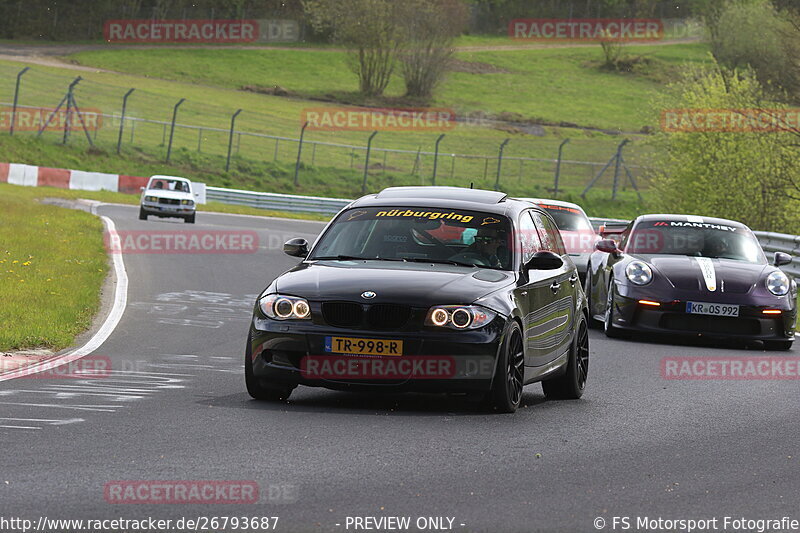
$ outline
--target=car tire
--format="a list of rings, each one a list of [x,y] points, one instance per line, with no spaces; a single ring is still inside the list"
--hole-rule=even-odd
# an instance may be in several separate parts
[[[606,336],[610,338],[625,338],[625,333],[615,326],[613,324],[614,291],[614,284],[613,279],[609,283],[607,294],[607,300],[605,312],[605,318],[603,324],[603,329]]]
[[[185,222],[190,224],[194,224],[195,222],[195,214],[190,215],[185,217]]]
[[[245,379],[247,392],[253,399],[261,401],[270,401],[274,402],[287,400],[295,387],[284,385],[266,385],[260,380],[254,376],[252,364],[252,348],[250,339],[248,336],[247,346],[245,352]]]
[[[589,345],[588,326],[586,318],[581,314],[574,338],[570,349],[565,373],[558,377],[542,381],[542,388],[547,399],[579,399],[583,394],[588,376],[589,360]]]
[[[148,215],[147,214],[142,208],[140,208],[139,215],[139,220],[147,220]]]
[[[773,351],[786,351],[790,350],[793,344],[793,340],[780,340],[778,341],[764,341],[764,346],[766,350]]]
[[[499,355],[492,387],[487,397],[489,407],[495,412],[504,413],[512,413],[516,411],[521,402],[524,383],[524,348],[522,332],[518,323],[513,321],[506,334]]]
[[[602,323],[593,317],[592,284],[591,265],[589,265],[584,286],[584,291],[586,296],[588,312],[589,312],[589,317],[587,326],[591,329],[600,329]]]

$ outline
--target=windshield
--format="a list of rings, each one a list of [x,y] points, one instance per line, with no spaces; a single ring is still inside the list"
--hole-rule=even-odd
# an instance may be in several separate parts
[[[580,210],[573,207],[544,204],[539,204],[539,206],[548,212],[554,219],[559,230],[564,231],[588,231],[594,233],[593,229],[590,222],[584,213]]]
[[[340,215],[317,244],[310,259],[373,259],[391,261],[431,261],[486,268],[510,270],[512,266],[512,256],[510,242],[510,224],[507,218],[495,214],[459,210],[397,206],[399,207],[361,208],[348,210]]]
[[[152,179],[147,189],[178,191],[179,192],[190,192],[189,184],[186,181],[163,178]]]
[[[766,263],[766,259],[756,238],[750,231],[744,228],[722,224],[676,221],[650,221],[638,223],[623,244],[625,251],[632,254],[666,254],[728,259],[760,264]]]

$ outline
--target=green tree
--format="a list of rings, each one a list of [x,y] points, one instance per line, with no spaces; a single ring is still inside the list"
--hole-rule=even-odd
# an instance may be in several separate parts
[[[402,7],[403,11],[400,16],[401,32],[399,36],[403,43],[399,55],[401,70],[405,83],[407,96],[417,98],[427,99],[431,97],[435,88],[443,79],[448,69],[453,53],[452,45],[455,38],[463,32],[468,20],[468,12],[464,3],[460,0],[405,0]]]
[[[378,96],[382,95],[390,81],[396,65],[398,50],[401,44],[402,31],[398,22],[403,3],[390,0],[305,0],[304,5],[310,22],[316,31],[331,31],[334,41],[347,47],[350,66],[359,79],[360,91],[364,96]]]
[[[751,67],[762,85],[782,93],[786,93],[790,98],[796,97],[800,88],[800,74],[795,58],[793,47],[797,31],[785,14],[779,13],[768,0],[740,0],[728,4],[719,11],[717,18],[713,23],[710,42],[713,55],[719,63],[733,70],[745,67]]]
[[[657,208],[661,211],[701,215],[708,214],[742,221],[755,229],[795,233],[800,232],[800,170],[795,163],[798,153],[798,131],[787,126],[786,130],[750,132],[712,132],[690,131],[672,133],[658,132],[652,140],[655,151],[653,183],[657,191]],[[656,102],[656,109],[709,110],[775,109],[780,107],[768,99],[755,76],[726,72],[721,68],[706,70],[692,68],[687,71],[684,78],[673,86],[671,92]]]

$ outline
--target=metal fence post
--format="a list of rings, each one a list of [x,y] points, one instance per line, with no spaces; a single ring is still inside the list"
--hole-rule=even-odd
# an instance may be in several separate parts
[[[506,138],[500,146],[499,150],[498,159],[497,175],[496,177],[495,190],[499,190],[501,173],[502,166],[502,162],[504,150],[506,146],[511,140]]]
[[[239,109],[232,115],[229,136],[229,141],[227,155],[225,171],[229,172],[231,158],[233,138],[234,134],[235,121],[237,117],[242,111],[242,109]]]
[[[440,143],[447,134],[441,134],[437,139],[435,146],[435,150],[433,170],[432,185],[436,185],[436,179],[438,163],[439,147]]]
[[[559,181],[563,150],[564,146],[571,140],[567,138],[560,143],[558,150],[558,155],[555,173],[554,182],[554,189],[553,193],[557,196],[559,192]]]
[[[181,98],[174,107],[173,111],[173,115],[171,125],[169,141],[166,159],[167,162],[170,162],[171,152],[174,136],[174,132],[176,121],[178,109],[181,104],[185,101],[185,98]]]
[[[73,100],[73,94],[75,86],[83,79],[79,76],[69,85],[68,89],[67,98],[66,96],[67,103],[65,119],[65,124],[63,137],[62,144],[66,144],[68,140],[70,128],[71,128],[71,112]]]
[[[370,136],[368,140],[367,150],[365,159],[365,163],[363,179],[362,184],[362,194],[366,194],[367,178],[368,177],[369,161],[371,152],[372,142],[375,136],[380,132],[374,131]]]
[[[299,183],[299,171],[301,159],[303,142],[304,140],[304,134],[309,123],[307,120],[301,128],[301,133],[298,145],[298,151],[295,169],[294,180],[294,186],[297,187]]]
[[[14,96],[13,100],[11,121],[10,128],[10,135],[13,136],[14,132],[16,118],[16,114],[18,103],[19,92],[20,88],[21,78],[31,67],[25,67],[17,74],[16,81]]]
[[[124,126],[127,106],[127,101],[129,97],[135,90],[134,88],[130,88],[124,95],[121,113],[121,119],[117,147],[117,154],[120,154],[123,135]]]
[[[622,157],[622,150],[625,145],[629,142],[629,139],[624,139],[618,146],[616,155],[615,168],[612,191],[612,200],[616,200],[617,194],[619,174]]]

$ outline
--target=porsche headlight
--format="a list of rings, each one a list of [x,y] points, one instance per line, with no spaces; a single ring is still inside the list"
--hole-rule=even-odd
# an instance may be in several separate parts
[[[194,202],[191,200],[181,200],[181,204],[184,205],[190,206],[194,205]]]
[[[767,277],[766,282],[767,289],[775,296],[785,296],[789,292],[791,284],[787,276],[781,270],[776,270]]]
[[[289,296],[285,296],[278,294],[270,294],[260,298],[259,305],[262,311],[267,317],[277,320],[295,320],[310,319],[310,307],[306,299]]]
[[[497,315],[493,311],[477,306],[459,306],[448,305],[432,307],[429,311],[425,322],[425,326],[446,327],[459,330],[478,329],[490,323]]]
[[[628,280],[637,285],[644,285],[650,282],[653,276],[651,268],[645,263],[641,261],[633,261],[627,265],[625,272]]]
[[[145,199],[146,201],[153,202],[157,202],[158,200],[158,198],[154,196],[146,196]]]

